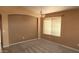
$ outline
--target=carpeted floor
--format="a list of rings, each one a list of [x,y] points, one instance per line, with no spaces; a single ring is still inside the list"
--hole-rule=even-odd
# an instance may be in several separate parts
[[[11,47],[4,48],[3,52],[6,53],[75,53],[76,51],[71,50],[58,45],[58,44],[55,43],[47,40],[41,39],[37,40],[34,40],[27,42],[20,43],[15,45],[9,46]]]

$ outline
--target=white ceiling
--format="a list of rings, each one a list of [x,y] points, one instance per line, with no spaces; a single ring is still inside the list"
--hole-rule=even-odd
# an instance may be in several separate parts
[[[26,6],[28,7],[24,6],[26,7],[22,7],[25,8],[38,14],[40,14],[41,8],[42,10],[42,14],[47,14],[48,13],[61,11],[70,9],[77,8],[79,7],[77,6]]]

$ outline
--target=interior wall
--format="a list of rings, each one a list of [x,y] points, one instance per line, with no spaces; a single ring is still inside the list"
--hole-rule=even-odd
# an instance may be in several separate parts
[[[1,33],[2,29],[2,18],[0,14],[0,52],[2,52],[2,44],[1,46],[2,41],[1,43],[2,39],[1,41],[2,35],[2,31]]]
[[[38,17],[40,15],[32,11],[27,9],[20,6],[0,6],[0,13],[2,14],[6,13],[7,14],[19,14],[30,15],[36,17]]]
[[[38,37],[37,28],[38,28],[37,25],[37,18],[32,16],[25,15],[13,14],[11,15],[9,15],[8,18],[8,22],[9,36],[9,43],[11,44],[23,41],[36,38]]]
[[[3,42],[3,47],[5,47],[9,46],[9,40],[8,27],[8,14],[7,13],[3,13],[2,16],[2,36],[3,40],[2,38]]]
[[[42,38],[41,37],[41,17],[38,17],[38,39]]]
[[[2,6],[4,7],[0,7],[0,13],[2,16],[2,31],[3,35],[2,33],[3,42],[3,46],[4,48],[9,46],[10,45],[9,42],[9,38],[8,25],[8,15],[11,14],[17,14],[28,15],[36,17],[40,16],[39,15],[33,12],[31,12],[31,11],[24,8],[18,7],[19,6],[13,7],[5,6],[7,7]]]
[[[62,22],[61,27],[61,37],[52,36],[43,34],[43,31],[41,33],[42,35],[41,34],[42,38],[56,42],[64,45],[69,46],[74,48],[79,49],[79,9],[73,9],[75,10],[71,10],[59,12],[47,14],[46,17],[50,17],[62,15],[62,20],[61,24]],[[43,25],[42,23],[42,27],[41,25],[42,29],[40,30],[43,30]],[[42,20],[42,22],[43,22],[43,21]]]

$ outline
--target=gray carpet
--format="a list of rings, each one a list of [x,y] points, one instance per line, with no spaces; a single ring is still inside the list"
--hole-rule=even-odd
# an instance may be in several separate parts
[[[58,44],[52,42],[47,40],[41,39],[37,40],[34,40],[27,42],[22,43],[14,45],[11,46],[3,49],[3,52],[6,53],[76,53],[76,51],[71,50],[58,45]]]

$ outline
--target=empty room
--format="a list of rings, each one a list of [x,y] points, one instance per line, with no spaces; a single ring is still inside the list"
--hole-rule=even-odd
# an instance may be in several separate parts
[[[1,7],[0,5],[0,52],[3,53],[78,53],[79,51],[79,7],[77,6],[3,6]]]

